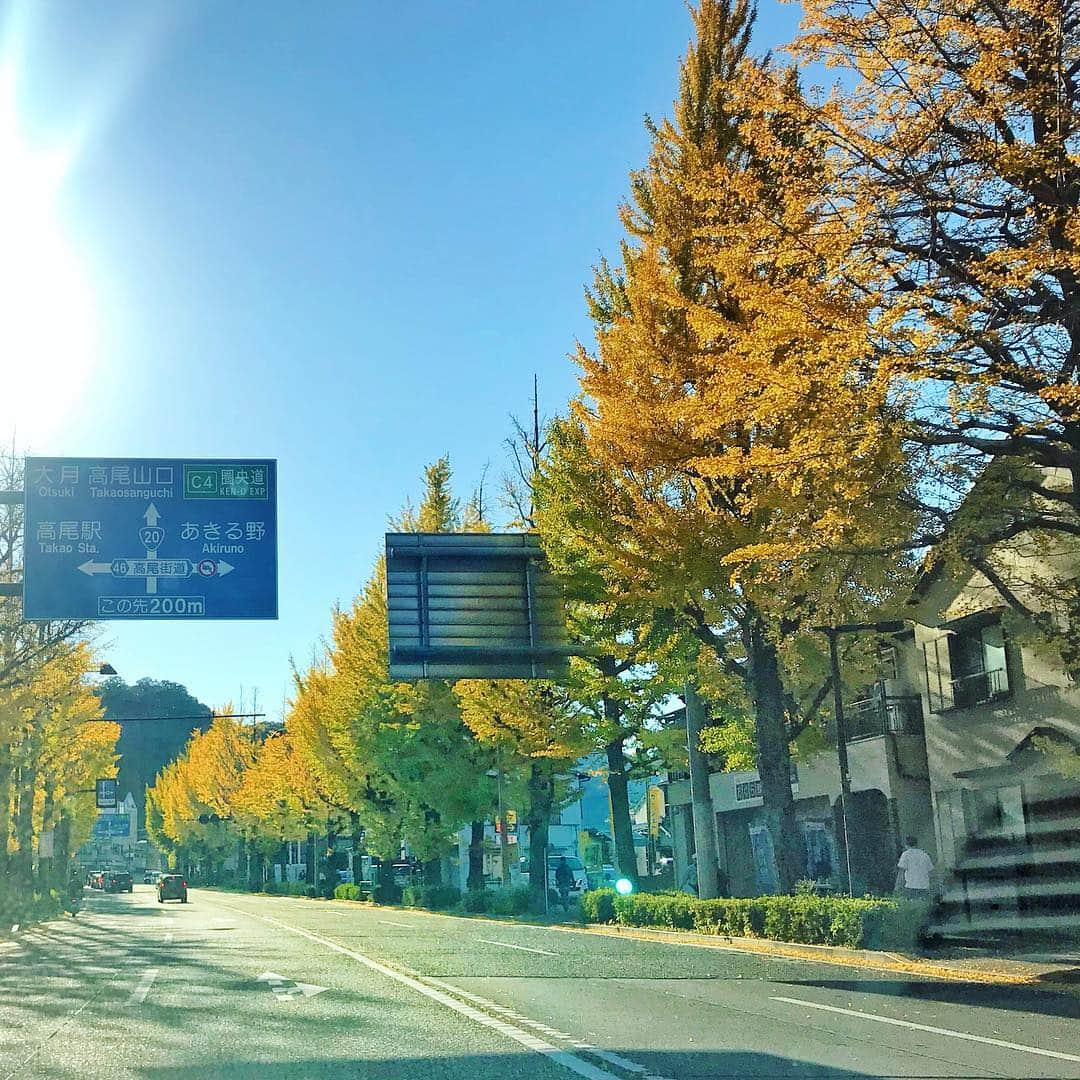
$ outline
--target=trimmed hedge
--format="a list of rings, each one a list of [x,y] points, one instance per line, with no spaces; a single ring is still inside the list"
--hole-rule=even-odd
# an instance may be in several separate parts
[[[362,899],[362,891],[359,885],[348,883],[341,883],[334,888],[334,898],[353,901],[358,901]]]
[[[615,913],[614,902],[617,896],[615,890],[608,888],[601,888],[585,892],[580,899],[580,907],[582,920],[587,923],[611,923],[615,921]]]
[[[445,910],[455,906],[461,899],[460,890],[453,886],[446,885],[436,886],[407,886],[402,891],[402,902],[405,906],[422,908],[430,910]]]
[[[915,948],[926,921],[927,905],[907,901],[802,895],[701,900],[684,893],[618,895],[607,889],[587,892],[582,899],[583,918],[590,922],[614,922],[620,925],[696,931],[703,934],[759,938],[796,943],[842,946],[854,948]]]

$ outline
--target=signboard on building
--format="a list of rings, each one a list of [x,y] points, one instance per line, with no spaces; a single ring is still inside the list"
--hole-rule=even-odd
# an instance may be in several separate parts
[[[399,680],[481,678],[558,678],[575,649],[568,642],[559,588],[548,569],[537,537],[527,534],[469,534],[387,533],[386,554],[390,678]]]
[[[96,797],[96,805],[98,809],[106,808],[111,809],[117,806],[117,780],[113,778],[103,778],[96,781],[95,789]]]
[[[209,619],[277,619],[276,462],[262,459],[226,460],[222,459],[28,458],[25,479],[25,565],[23,591],[24,617],[28,620]]]

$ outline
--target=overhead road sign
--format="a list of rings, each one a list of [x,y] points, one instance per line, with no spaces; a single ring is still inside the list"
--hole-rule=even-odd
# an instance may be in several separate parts
[[[113,778],[100,778],[95,781],[96,808],[115,808],[117,804],[117,780]]]
[[[263,459],[225,459],[33,458],[26,460],[25,493],[23,611],[26,620],[206,619],[275,619],[277,608],[276,461]]]
[[[559,587],[548,569],[538,538],[529,534],[475,534],[387,533],[386,554],[390,677],[395,680],[480,678],[521,679],[558,677],[565,668],[567,657],[579,651],[569,644]]]

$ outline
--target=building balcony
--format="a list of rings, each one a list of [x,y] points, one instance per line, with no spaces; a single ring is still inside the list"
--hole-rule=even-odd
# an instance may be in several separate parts
[[[923,732],[923,716],[922,701],[919,696],[884,696],[876,695],[847,704],[845,711],[845,725],[847,729],[847,741],[851,742],[890,734],[920,736]]]

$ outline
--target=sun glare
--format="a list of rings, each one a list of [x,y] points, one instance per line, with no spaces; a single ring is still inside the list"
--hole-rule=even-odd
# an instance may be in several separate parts
[[[20,122],[14,69],[0,65],[0,440],[9,441],[13,431],[21,445],[29,445],[56,431],[65,420],[90,374],[94,356],[94,309],[87,278],[63,232],[57,214],[57,196],[71,162],[62,150],[36,148],[28,139]]]

